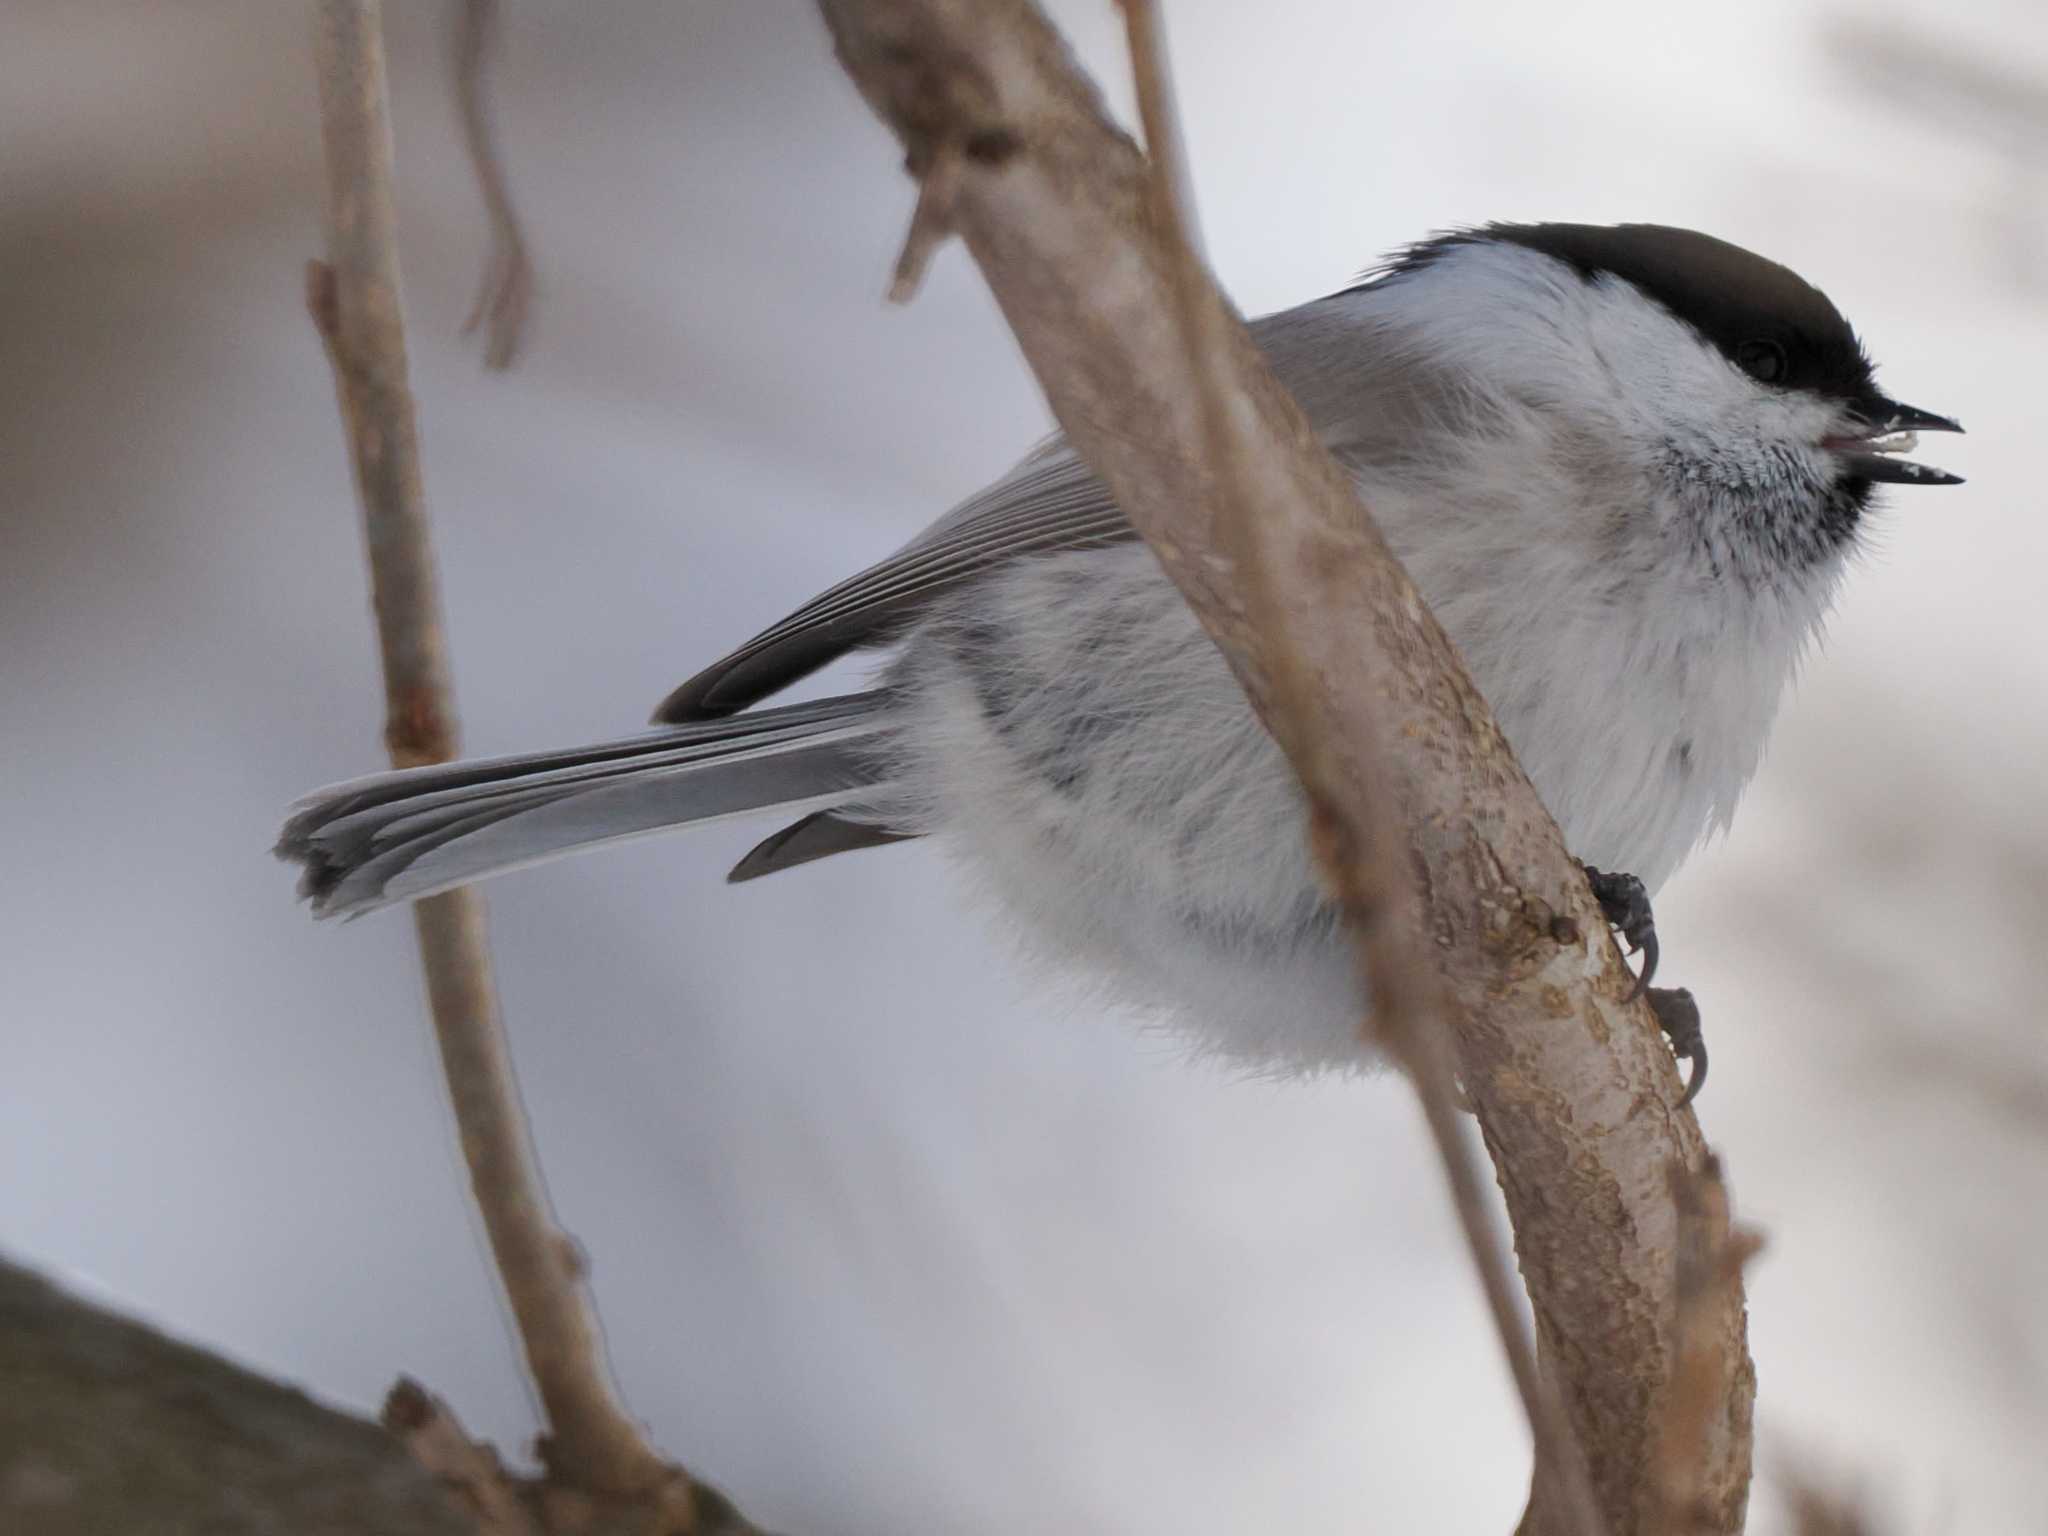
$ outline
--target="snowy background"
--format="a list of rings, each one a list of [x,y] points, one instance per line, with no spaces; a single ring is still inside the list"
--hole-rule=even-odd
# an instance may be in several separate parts
[[[1702,996],[1716,1053],[1702,1118],[1769,1250],[1751,1276],[1764,1487],[1792,1467],[1859,1486],[1895,1532],[2039,1533],[2048,1503],[2048,815],[2040,794],[2048,742],[2048,524],[2037,501],[2048,292],[2048,23],[2032,0],[1858,10],[1766,0],[1699,6],[1172,0],[1168,12],[1211,253],[1247,311],[1300,302],[1430,228],[1488,218],[1648,219],[1703,227],[1786,261],[1825,286],[1863,331],[1897,394],[1970,424],[1939,453],[1969,487],[1895,499],[1737,824],[1661,896],[1666,975]],[[1405,1090],[1393,1080],[1245,1084],[1073,1003],[1018,964],[934,850],[909,846],[730,891],[719,876],[767,823],[636,845],[494,885],[498,962],[525,1089],[562,1217],[586,1245],[627,1397],[658,1438],[769,1526],[801,1533],[1504,1531],[1525,1492],[1526,1437]],[[379,702],[355,523],[327,369],[300,309],[302,260],[319,249],[320,173],[304,4],[9,0],[0,77],[0,1248],[337,1402],[367,1407],[405,1369],[510,1446],[535,1427],[465,1194],[402,918],[315,927],[266,851],[281,809],[308,786],[378,766]],[[907,312],[879,300],[912,194],[801,0],[511,4],[497,102],[545,285],[526,363],[491,377],[456,335],[485,245],[445,86],[440,7],[390,6],[411,337],[468,746],[494,752],[618,732],[701,662],[903,538],[1029,445],[1047,415],[968,262],[950,250]],[[1123,66],[1108,0],[1052,8],[1120,101]]]

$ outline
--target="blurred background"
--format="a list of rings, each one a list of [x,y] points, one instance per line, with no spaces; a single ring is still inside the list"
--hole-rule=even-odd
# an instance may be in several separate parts
[[[1298,303],[1433,227],[1492,218],[1644,219],[1702,227],[1783,260],[1824,285],[1862,330],[1896,393],[1970,424],[1940,455],[1971,484],[1886,511],[1735,828],[1659,896],[1665,975],[1701,996],[1715,1052],[1702,1118],[1768,1248],[1751,1277],[1763,1530],[1788,1471],[1857,1487],[1893,1532],[2041,1532],[2048,1503],[2048,945],[2048,611],[2037,465],[2048,318],[2048,18],[2029,0],[1880,7],[1736,0],[1714,6],[1174,0],[1167,7],[1208,243],[1222,279],[1249,312]],[[904,846],[735,890],[719,877],[768,823],[654,841],[507,879],[490,889],[502,982],[524,1087],[562,1218],[586,1245],[626,1395],[662,1445],[726,1487],[766,1527],[802,1532],[1505,1531],[1521,1506],[1527,1439],[1406,1089],[1398,1081],[1242,1082],[1029,973],[934,849]],[[379,698],[356,524],[328,371],[301,308],[302,261],[320,250],[321,178],[305,4],[8,0],[0,84],[0,1250],[337,1403],[369,1408],[403,1369],[511,1448],[536,1425],[465,1193],[402,917],[315,927],[267,851],[282,808],[308,787],[379,766]],[[412,351],[468,747],[499,752],[619,732],[706,659],[902,539],[1018,456],[1048,417],[969,262],[949,249],[907,311],[880,301],[913,194],[802,0],[510,2],[494,99],[542,283],[526,360],[495,376],[458,334],[487,245],[451,102],[443,7],[389,6]],[[1108,0],[1061,0],[1053,12],[1120,104],[1124,65]]]

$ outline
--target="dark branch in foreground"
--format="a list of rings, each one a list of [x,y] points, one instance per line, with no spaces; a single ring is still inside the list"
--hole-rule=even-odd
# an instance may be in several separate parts
[[[0,1262],[0,1530],[37,1536],[103,1536],[132,1532],[200,1532],[224,1536],[463,1536],[471,1529],[449,1505],[436,1481],[375,1424],[320,1405],[304,1394],[67,1294],[41,1277]]]
[[[720,1498],[700,1485],[696,1525],[657,1525],[643,1505],[591,1500],[541,1480],[505,1477],[490,1446],[472,1442],[438,1404],[407,1382],[399,1392],[421,1405],[417,1423],[386,1406],[387,1428],[313,1401],[304,1393],[66,1293],[40,1276],[0,1261],[0,1531],[17,1536],[439,1536],[615,1536],[760,1536]]]

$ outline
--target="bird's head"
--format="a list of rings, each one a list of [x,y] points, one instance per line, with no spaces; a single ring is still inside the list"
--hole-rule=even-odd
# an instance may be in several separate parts
[[[1835,556],[1853,539],[1875,484],[1949,485],[1960,477],[1905,458],[1918,432],[1963,430],[1954,420],[1896,401],[1876,385],[1872,364],[1851,327],[1827,296],[1786,267],[1714,237],[1662,225],[1496,224],[1438,237],[1408,250],[1378,280],[1429,309],[1430,346],[1448,352],[1461,371],[1600,440],[1669,491],[1661,500],[1714,569],[1751,580],[1795,578]]]

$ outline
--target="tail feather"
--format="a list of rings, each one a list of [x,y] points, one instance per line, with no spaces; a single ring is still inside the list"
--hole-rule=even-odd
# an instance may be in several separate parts
[[[865,746],[881,729],[875,694],[862,694],[648,731],[634,737],[563,751],[439,765],[366,777],[317,792],[296,804],[277,845],[278,856],[301,865],[300,890],[319,915],[358,914],[601,844],[769,807],[811,810],[835,805],[875,783]]]
[[[645,729],[617,739],[572,748],[487,759],[474,759],[369,775],[317,790],[293,806],[294,823],[307,811],[317,809],[330,819],[402,799],[412,803],[439,789],[467,790],[514,779],[530,784],[548,782],[553,774],[601,773],[622,760],[644,764],[663,751],[685,760],[692,754],[712,754],[833,725],[871,719],[878,697],[864,692],[691,724]]]

